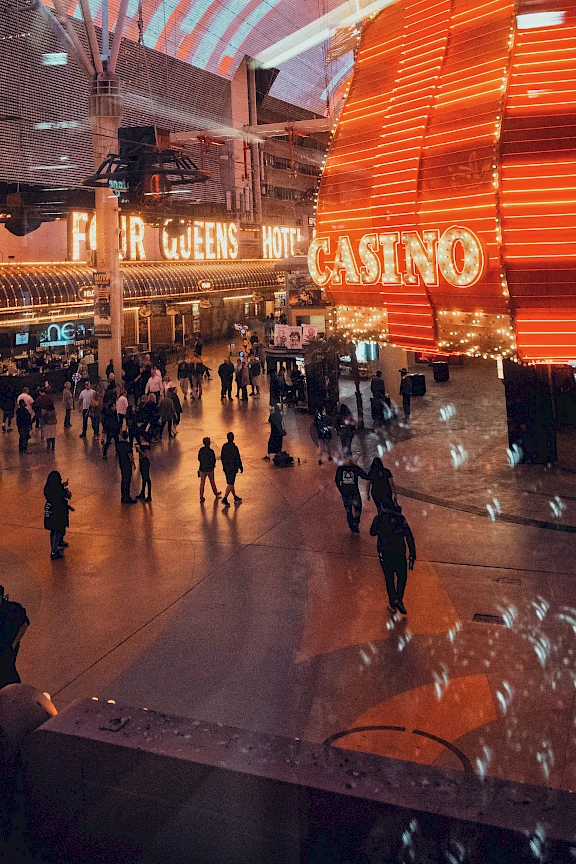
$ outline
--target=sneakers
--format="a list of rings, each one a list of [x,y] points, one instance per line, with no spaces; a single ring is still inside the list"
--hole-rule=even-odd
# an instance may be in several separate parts
[[[224,497],[221,502],[223,506],[227,507],[230,506],[230,503],[226,497]]]
[[[223,494],[219,491],[217,491],[213,494],[215,494],[215,497],[219,497]]]
[[[402,601],[400,600],[396,600],[395,602],[395,606],[398,611],[403,615],[407,615],[407,611]]]
[[[234,502],[237,503],[241,503],[243,499],[239,496],[234,495]]]
[[[50,554],[50,559],[53,560],[59,560],[64,558],[63,554],[59,550],[59,552]]]

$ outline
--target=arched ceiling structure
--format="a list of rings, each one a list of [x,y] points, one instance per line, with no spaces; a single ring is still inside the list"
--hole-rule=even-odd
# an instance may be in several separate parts
[[[199,68],[228,78],[232,77],[245,55],[255,55],[339,6],[343,0],[142,0],[142,25],[144,45],[186,61]],[[317,46],[298,56],[279,65],[280,73],[271,91],[273,96],[318,112],[326,111],[327,97],[337,92],[352,64],[350,53],[330,63],[325,63],[327,44]],[[139,0],[129,0],[127,37],[137,42],[139,36]],[[101,24],[101,0],[88,0],[97,26]],[[117,16],[119,0],[110,0],[109,22],[112,28]],[[81,18],[78,0],[68,0],[67,11],[74,17]]]

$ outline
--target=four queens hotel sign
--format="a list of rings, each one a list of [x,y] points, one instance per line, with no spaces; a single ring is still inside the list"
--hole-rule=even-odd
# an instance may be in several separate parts
[[[485,267],[485,257],[480,238],[470,229],[454,225],[443,231],[435,230],[396,232],[368,232],[355,242],[347,235],[339,236],[333,249],[330,237],[317,236],[310,245],[308,255],[308,266],[312,278],[318,286],[335,285],[394,285],[438,287],[441,280],[454,287],[472,286],[482,277]]]

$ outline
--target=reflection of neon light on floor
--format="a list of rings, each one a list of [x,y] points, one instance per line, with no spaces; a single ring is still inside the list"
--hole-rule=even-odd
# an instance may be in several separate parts
[[[335,9],[281,40],[255,56],[255,63],[263,68],[270,68],[278,65],[306,51],[329,38],[336,29],[351,26],[393,4],[397,0],[373,0],[364,3],[359,10],[359,3],[349,0]]]

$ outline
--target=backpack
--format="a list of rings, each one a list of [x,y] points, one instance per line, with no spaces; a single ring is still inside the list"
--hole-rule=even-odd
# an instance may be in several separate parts
[[[292,467],[294,464],[294,458],[284,450],[274,456],[273,463],[278,467]]]

